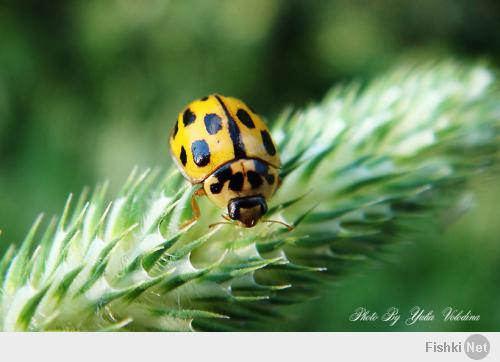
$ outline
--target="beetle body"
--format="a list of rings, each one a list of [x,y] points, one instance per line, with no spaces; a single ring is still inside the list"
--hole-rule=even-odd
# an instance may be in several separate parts
[[[243,227],[253,227],[267,211],[267,201],[274,193],[278,185],[280,161],[278,152],[267,127],[260,117],[240,100],[215,94],[192,102],[179,115],[170,139],[170,148],[172,156],[182,173],[193,185],[202,184],[204,192],[213,203],[221,208],[227,208],[229,218],[238,221]]]

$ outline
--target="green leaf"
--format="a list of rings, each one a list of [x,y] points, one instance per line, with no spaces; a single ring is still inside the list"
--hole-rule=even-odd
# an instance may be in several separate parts
[[[33,317],[40,303],[47,292],[50,286],[48,285],[39,291],[30,298],[25,304],[21,310],[17,319],[16,324],[16,330],[27,330],[30,326]]]

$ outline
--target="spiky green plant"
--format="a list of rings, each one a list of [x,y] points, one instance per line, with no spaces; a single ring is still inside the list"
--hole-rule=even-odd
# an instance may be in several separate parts
[[[115,200],[107,204],[104,186],[97,187],[90,197],[84,192],[74,205],[70,196],[61,217],[49,223],[40,238],[35,237],[42,218],[36,221],[18,250],[11,246],[1,261],[0,328],[4,330],[143,330],[243,330],[264,328],[266,320],[279,317],[280,305],[297,302],[318,292],[318,287],[336,279],[353,265],[375,255],[384,245],[399,240],[405,233],[397,227],[399,221],[451,206],[469,178],[493,164],[498,155],[500,109],[498,88],[493,72],[482,65],[461,65],[451,61],[417,67],[403,66],[365,86],[357,84],[334,88],[321,103],[296,112],[287,111],[274,123],[273,132],[281,153],[283,184],[271,203],[270,216],[296,225],[291,233],[279,225],[261,224],[251,230],[222,225],[209,229],[208,224],[218,220],[220,211],[204,200],[201,205],[203,217],[182,231],[179,226],[191,216],[190,199],[194,191],[175,169],[132,174]]]

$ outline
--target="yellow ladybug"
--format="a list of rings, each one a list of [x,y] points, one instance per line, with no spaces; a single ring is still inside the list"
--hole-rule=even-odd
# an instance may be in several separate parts
[[[267,212],[267,200],[274,194],[280,181],[278,172],[280,161],[278,152],[267,127],[260,117],[256,114],[244,103],[237,99],[214,94],[192,102],[179,115],[170,139],[170,149],[172,157],[184,176],[194,185],[200,184],[204,185],[193,195],[192,202],[194,220],[198,219],[200,212],[194,196],[206,195],[214,204],[221,208],[227,208],[226,220],[233,220],[245,227],[254,227],[260,219],[267,222],[279,222],[270,220],[263,220],[262,216]]]

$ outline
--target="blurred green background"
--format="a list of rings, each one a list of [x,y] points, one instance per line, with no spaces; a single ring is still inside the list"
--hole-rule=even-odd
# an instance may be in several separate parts
[[[0,242],[0,252],[11,242],[19,242],[38,213],[54,214],[59,213],[68,194],[108,178],[113,194],[133,167],[167,166],[170,162],[167,150],[167,136],[178,112],[191,100],[215,92],[243,98],[271,121],[286,105],[303,106],[320,98],[332,85],[353,79],[369,79],[402,59],[439,59],[451,56],[466,59],[486,58],[497,68],[500,61],[500,2],[492,0],[423,0],[419,1],[377,0],[364,1],[230,0],[211,1],[121,0],[54,1],[48,2],[6,0],[0,6],[0,227],[4,234]],[[498,178],[484,176],[470,185],[477,195],[476,207],[447,230],[428,228],[393,248],[386,263],[373,265],[344,280],[343,286],[326,290],[322,298],[289,309],[290,321],[275,328],[284,330],[500,330],[500,227],[498,223],[498,205],[500,201]],[[393,327],[380,323],[351,323],[347,317],[360,305],[382,314],[390,305],[398,307],[404,315],[415,304],[438,313],[447,305],[481,314],[480,322],[450,323],[435,322],[406,327],[401,321]]]

